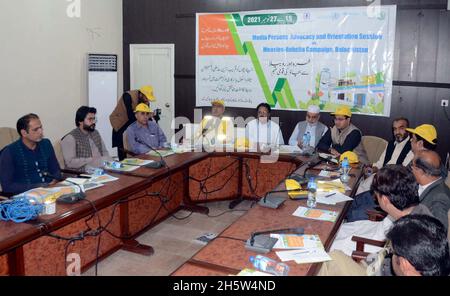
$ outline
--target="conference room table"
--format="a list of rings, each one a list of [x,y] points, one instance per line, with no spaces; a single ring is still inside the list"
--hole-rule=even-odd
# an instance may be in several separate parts
[[[37,219],[23,223],[0,222],[0,275],[66,275],[70,270],[68,254],[77,254],[81,261],[81,273],[121,248],[148,257],[153,254],[153,247],[139,243],[135,238],[182,209],[208,214],[207,202],[226,200],[232,202],[246,199],[257,200],[270,191],[281,186],[286,177],[294,172],[301,173],[307,166],[308,157],[292,154],[280,154],[275,162],[265,163],[261,161],[264,154],[244,151],[228,151],[223,152],[195,152],[177,153],[164,157],[168,167],[157,169],[141,167],[131,172],[106,172],[119,179],[86,192],[86,199],[74,204],[57,203],[55,215],[40,215]],[[243,243],[254,230],[300,226],[305,228],[305,233],[318,234],[328,249],[342,220],[349,203],[317,207],[339,211],[338,219],[335,223],[309,220],[305,221],[291,215],[297,206],[305,202],[288,200],[277,210],[265,208],[256,205],[177,270],[173,275],[220,275],[234,273],[248,266],[248,257],[256,254],[245,250]],[[291,274],[313,274],[316,265],[291,266]],[[353,189],[360,175],[360,169],[355,169],[349,184]],[[155,157],[142,155],[138,158],[159,160]],[[213,256],[217,251],[222,256]]]

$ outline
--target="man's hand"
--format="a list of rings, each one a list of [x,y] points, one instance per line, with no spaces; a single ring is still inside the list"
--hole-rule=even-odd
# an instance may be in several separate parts
[[[299,148],[303,148],[303,144],[301,140],[298,140],[297,144]]]
[[[336,150],[334,148],[330,148],[330,153],[335,157],[340,157],[341,154]]]

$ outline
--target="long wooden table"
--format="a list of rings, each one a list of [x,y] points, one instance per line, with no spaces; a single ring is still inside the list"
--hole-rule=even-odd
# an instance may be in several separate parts
[[[280,208],[276,209],[267,208],[256,205],[226,229],[215,239],[199,251],[189,260],[175,271],[172,275],[178,276],[195,275],[217,275],[236,274],[244,268],[254,268],[249,261],[250,256],[258,255],[254,251],[250,251],[245,248],[245,243],[253,232],[299,227],[303,227],[306,234],[318,234],[326,250],[328,251],[340,226],[349,206],[350,202],[329,205],[317,204],[318,209],[335,211],[339,214],[336,222],[330,222],[300,218],[292,215],[299,206],[306,206],[306,200],[290,200],[287,193],[280,194],[286,196],[287,200]],[[287,262],[290,268],[289,275],[315,275],[318,271],[321,264],[297,264],[292,261]],[[347,191],[346,194],[353,196],[362,170],[352,169],[353,175],[348,185],[354,189]],[[266,256],[279,261],[275,252],[271,250]],[[295,172],[302,175],[306,167],[306,163]],[[286,189],[284,182],[277,186],[276,190]]]
[[[160,169],[140,168],[130,174],[112,174],[120,179],[87,192],[87,201],[82,201],[76,204],[57,204],[57,212],[53,215],[41,216],[36,220],[25,223],[0,222],[0,275],[66,275],[66,255],[72,253],[80,254],[82,271],[86,270],[96,262],[97,257],[102,259],[121,248],[145,255],[151,255],[153,251],[150,246],[141,245],[134,239],[139,235],[168,217],[180,209],[186,209],[206,213],[208,209],[197,204],[220,200],[232,200],[262,196],[302,164],[305,158],[287,155],[280,155],[277,163],[260,163],[260,154],[241,152],[217,152],[213,153],[193,152],[171,155],[165,158],[169,168]],[[96,236],[87,236],[71,242],[53,237],[57,235],[61,238],[72,238],[89,229],[94,230],[104,226],[108,223],[107,230]],[[160,196],[154,196],[154,192],[161,192]]]

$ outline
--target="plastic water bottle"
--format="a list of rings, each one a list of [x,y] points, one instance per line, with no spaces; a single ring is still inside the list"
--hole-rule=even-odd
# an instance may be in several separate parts
[[[289,266],[284,263],[275,261],[275,260],[269,258],[261,255],[255,255],[257,256],[252,256],[251,255],[250,260],[255,268],[261,271],[269,273],[275,275],[280,276],[284,276],[288,275],[289,271]]]
[[[349,181],[349,175],[350,167],[349,162],[347,157],[346,157],[342,160],[341,165],[341,175],[340,177],[341,181],[345,183]]]
[[[303,147],[306,148],[310,146],[310,139],[311,137],[310,132],[306,132],[303,136]]]
[[[317,186],[316,182],[314,178],[315,177],[311,177],[308,183],[307,190],[308,188],[308,194],[307,205],[309,208],[313,208],[316,207],[316,202]]]

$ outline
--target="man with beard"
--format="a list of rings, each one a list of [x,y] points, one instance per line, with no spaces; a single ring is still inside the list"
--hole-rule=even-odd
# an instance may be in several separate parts
[[[43,187],[57,183],[53,178],[61,178],[60,168],[51,142],[47,139],[43,138],[43,128],[39,117],[35,114],[31,113],[20,118],[17,122],[17,131],[22,138],[4,148],[1,153],[0,160],[0,169],[3,173],[0,176],[0,180],[3,192],[7,194],[18,194],[37,187]]]
[[[406,167],[411,161],[414,157],[413,151],[411,150],[411,146],[410,137],[407,128],[409,128],[409,121],[405,118],[401,117],[393,120],[392,130],[394,139],[389,142],[386,148],[382,154],[377,162],[372,165],[372,171],[375,172],[384,166],[388,164],[401,164]]]
[[[255,147],[259,144],[265,144],[271,146],[283,145],[284,141],[279,125],[275,122],[270,119],[271,108],[269,104],[265,103],[260,103],[257,107],[257,114],[258,118],[251,121],[247,125],[247,133],[250,143]]]
[[[66,168],[85,172],[87,167],[101,167],[104,161],[112,160],[99,133],[95,128],[96,118],[96,109],[92,107],[82,106],[76,112],[75,122],[77,127],[62,138],[61,145]]]
[[[305,133],[309,132],[311,137],[310,140],[310,146],[315,147],[324,134],[325,134],[329,128],[320,122],[319,123],[320,115],[320,108],[316,105],[309,105],[307,111],[306,116],[306,120],[298,123],[295,128],[289,140],[289,145],[294,146],[298,145],[301,148],[303,148],[303,137]]]

